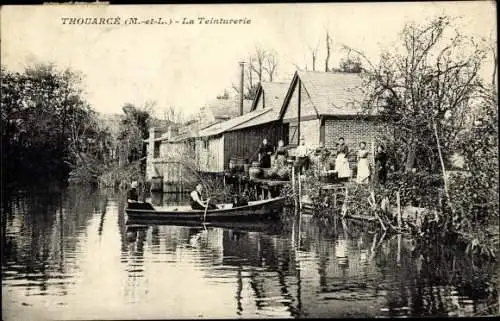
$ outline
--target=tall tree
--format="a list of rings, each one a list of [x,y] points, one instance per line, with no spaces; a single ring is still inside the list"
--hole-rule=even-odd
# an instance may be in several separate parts
[[[316,69],[316,63],[319,46],[319,40],[314,48],[312,46],[308,44],[307,46],[309,53],[310,51],[312,62],[312,70],[315,71]]]
[[[272,52],[268,52],[265,59],[265,64],[263,67],[264,71],[267,73],[269,81],[272,82],[274,77],[275,77],[278,66],[278,61],[276,53]]]
[[[329,72],[330,71],[329,68],[330,52],[331,48],[331,37],[328,30],[326,30],[326,38],[325,42],[326,48],[325,69],[325,72]]]
[[[478,73],[485,56],[484,48],[470,39],[458,33],[454,34],[451,39],[443,35],[453,32],[449,18],[441,17],[425,25],[409,24],[405,26],[401,35],[403,51],[399,53],[393,50],[384,52],[378,64],[372,63],[361,51],[350,48],[368,63],[364,87],[368,98],[366,106],[369,111],[384,106],[383,112],[397,130],[395,134],[395,144],[401,157],[398,162],[405,164],[406,170],[411,170],[416,166],[425,169],[437,170],[440,166],[440,149],[437,144],[436,131],[441,141],[442,157],[448,156],[450,143],[455,136],[471,106],[472,99],[482,85]]]
[[[143,140],[149,138],[150,116],[150,112],[145,108],[139,108],[127,102],[122,109],[125,117],[121,122],[118,138],[120,153],[120,164],[122,165],[136,161],[145,156],[145,147]]]
[[[418,202],[427,197],[433,199],[425,208],[440,203],[430,224],[423,223],[418,235],[425,239],[452,235],[467,244],[467,252],[493,255],[498,246],[498,237],[488,231],[486,224],[498,224],[498,102],[496,86],[490,86],[490,79],[482,79],[479,73],[489,48],[475,39],[464,35],[454,29],[448,17],[441,17],[423,25],[407,24],[401,34],[402,51],[398,52],[397,47],[383,53],[378,64],[374,64],[360,51],[354,50],[369,66],[363,75],[366,81],[362,87],[366,94],[366,112],[379,111],[394,129],[394,133],[386,142],[397,164],[401,164],[399,180],[391,182],[389,189],[409,192],[408,185],[415,186],[415,178],[424,183],[410,192]],[[464,159],[462,171],[448,171],[453,164],[450,160],[455,153]],[[433,195],[443,195],[439,199]]]
[[[259,84],[263,81],[273,81],[277,73],[279,64],[276,52],[272,50],[266,50],[256,45],[254,52],[249,57],[245,67],[245,82],[244,86],[245,90],[244,95],[244,99],[254,99]],[[239,86],[232,82],[232,89],[239,95]]]
[[[264,69],[264,64],[266,60],[267,54],[265,50],[258,46],[255,47],[255,52],[251,58],[249,62],[249,66],[250,66],[252,70],[256,75],[259,83],[262,82]]]
[[[82,78],[80,74],[70,70],[60,70],[50,64],[42,64],[27,67],[22,73],[14,73],[2,68],[2,96],[1,100],[2,118],[2,152],[6,157],[6,172],[16,176],[15,180],[22,183],[25,179],[32,182],[38,180],[43,182],[51,179],[62,180],[66,179],[70,171],[78,165],[79,156],[82,149],[91,146],[100,135],[104,139],[104,134],[99,126],[95,122],[97,117],[83,98],[81,86]],[[104,152],[90,147],[85,153],[94,152],[93,158],[96,153],[102,156]],[[92,123],[96,125],[90,130],[80,130]],[[9,176],[8,181],[12,182],[13,178]]]
[[[164,122],[178,123],[182,123],[184,120],[184,115],[182,111],[178,109],[173,106],[169,106],[168,108],[164,108],[163,110],[162,119]],[[221,99],[226,99],[227,92],[225,91],[223,96],[219,96],[216,98]]]

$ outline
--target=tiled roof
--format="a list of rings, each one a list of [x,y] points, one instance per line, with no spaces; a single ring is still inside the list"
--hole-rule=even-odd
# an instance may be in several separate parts
[[[209,102],[204,106],[209,109],[214,117],[220,119],[228,119],[238,117],[240,112],[239,98],[231,98],[227,99],[216,99]],[[253,101],[251,100],[243,100],[243,112],[244,114],[249,112]]]
[[[359,74],[351,73],[322,72],[308,71],[298,71],[296,75],[301,79],[306,96],[310,98],[319,115],[357,115],[361,110],[361,103],[364,97],[363,91],[361,87],[363,83],[361,76]]]
[[[249,121],[263,114],[270,112],[270,109],[260,109],[262,110],[257,110],[250,112],[238,117],[230,119],[226,121],[215,124],[206,128],[202,130],[198,133],[198,137],[211,136],[220,134],[225,132],[239,125]]]
[[[175,143],[176,142],[180,142],[190,138],[196,137],[197,135],[195,131],[191,131],[183,133],[182,133],[173,137],[169,140],[167,141]]]
[[[279,108],[281,107],[289,86],[289,83],[271,82],[262,82],[261,85],[265,100],[265,108]]]
[[[267,111],[264,113],[259,115],[252,119],[248,121],[231,128],[231,131],[260,125],[268,123],[274,121],[279,120],[279,111],[281,111],[277,108],[270,109],[267,108],[263,109],[257,110],[251,113],[253,113],[259,111]]]
[[[264,124],[270,122],[278,120],[281,107],[289,86],[289,83],[269,82],[261,82],[261,88],[264,95],[265,105],[265,110],[269,111],[231,129],[232,130],[237,130]]]

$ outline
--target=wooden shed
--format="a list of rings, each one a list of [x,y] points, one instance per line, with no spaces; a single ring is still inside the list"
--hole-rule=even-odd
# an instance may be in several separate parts
[[[233,154],[233,147],[235,142],[231,141],[231,137],[225,135],[227,131],[252,119],[264,113],[268,112],[268,110],[256,110],[240,116],[220,123],[212,125],[201,130],[196,137],[195,149],[197,158],[198,170],[202,172],[215,173],[223,172],[228,166],[230,157],[237,156]]]
[[[288,133],[279,120],[279,112],[288,87],[288,83],[268,82],[264,82],[258,87],[256,96],[252,104],[249,112],[241,116],[209,126],[200,131],[196,143],[196,152],[198,159],[199,170],[205,172],[221,172],[228,168],[230,158],[235,157],[245,159],[249,161],[256,160],[259,147],[265,137],[269,142],[275,146],[279,139],[287,140]]]
[[[288,144],[288,126],[284,126],[279,119],[280,113],[280,108],[288,88],[288,83],[270,82],[263,82],[258,88],[254,102],[251,108],[252,112],[265,111],[250,120],[227,130],[225,134],[227,142],[226,150],[228,158],[224,161],[229,162],[229,157],[237,157],[246,159],[250,162],[258,159],[258,150],[264,138],[266,138],[270,144],[276,147],[280,139],[284,140],[285,144]]]

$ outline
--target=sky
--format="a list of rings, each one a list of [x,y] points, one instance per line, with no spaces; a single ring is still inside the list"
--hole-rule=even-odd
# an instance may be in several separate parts
[[[239,61],[246,59],[256,46],[276,52],[279,61],[277,81],[289,81],[295,70],[295,65],[312,67],[308,47],[318,46],[317,70],[324,70],[325,44],[325,30],[329,30],[333,38],[330,66],[336,67],[346,53],[340,49],[345,45],[361,50],[371,59],[376,60],[383,49],[390,49],[396,42],[404,24],[410,22],[423,23],[434,17],[445,14],[454,17],[461,17],[456,23],[458,28],[466,34],[490,39],[496,43],[496,4],[491,1],[444,1],[439,2],[280,4],[158,5],[123,6],[91,5],[2,6],[1,11],[1,62],[7,69],[21,71],[28,65],[51,62],[60,68],[70,68],[83,74],[86,98],[96,111],[107,114],[120,113],[125,102],[142,106],[149,101],[155,101],[157,115],[161,115],[164,108],[172,107],[186,115],[194,114],[208,101],[223,93],[224,89],[234,95],[230,85],[239,83],[240,68]],[[146,25],[127,25],[122,22],[132,17],[142,20],[161,17],[163,21],[204,18],[249,19],[252,23],[236,25],[197,24]],[[95,25],[63,24],[62,18],[82,18],[120,17],[121,24]]]

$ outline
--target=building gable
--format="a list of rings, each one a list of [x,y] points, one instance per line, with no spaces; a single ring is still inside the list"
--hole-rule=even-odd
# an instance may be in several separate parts
[[[276,109],[278,112],[281,107],[289,86],[289,83],[277,82],[261,82],[258,86],[254,101],[253,102],[251,110],[264,109]]]
[[[292,122],[297,120],[299,116],[299,111],[298,109],[299,105],[298,101],[299,89],[300,86],[300,119],[315,119],[319,118],[319,114],[314,105],[309,92],[303,82],[302,82],[298,73],[296,73],[292,81],[284,101],[282,107],[280,115],[283,122]]]
[[[361,106],[365,98],[362,78],[359,74],[306,71],[297,71],[294,76],[285,99],[281,108],[280,117],[285,121],[290,118],[297,118],[298,114],[297,106],[298,92],[297,88],[299,83],[301,84],[301,118],[311,119],[315,116],[327,116],[351,117],[356,116],[363,112]]]
[[[254,101],[254,103],[252,107],[252,111],[255,110],[259,110],[264,108],[264,92],[261,88],[261,91],[260,89],[257,96],[256,94],[256,97]]]

